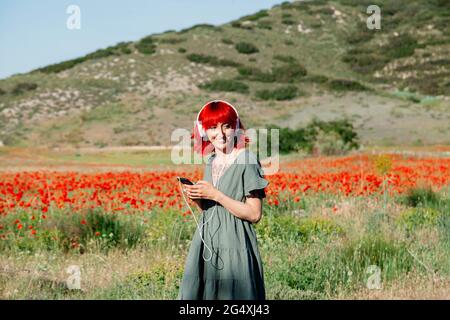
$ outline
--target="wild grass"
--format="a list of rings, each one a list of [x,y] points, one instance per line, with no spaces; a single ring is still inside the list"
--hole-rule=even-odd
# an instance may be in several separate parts
[[[305,195],[300,202],[284,201],[277,207],[265,207],[263,220],[255,226],[264,267],[267,299],[340,299],[427,298],[448,299],[450,268],[448,209],[449,193],[445,190],[435,194],[446,201],[433,202],[434,209],[438,214],[433,223],[416,223],[405,229],[404,218],[413,207],[405,206],[403,197],[391,198],[386,210],[382,211],[382,201],[376,197],[343,197],[331,194]],[[42,243],[32,248],[10,246],[1,250],[0,269],[0,298],[5,299],[176,299],[190,241],[195,230],[195,225],[191,216],[184,217],[177,211],[154,210],[138,216],[119,216],[115,219],[103,218],[109,213],[96,213],[87,225],[95,225],[95,219],[100,219],[101,233],[113,232],[124,235],[139,235],[134,245],[124,246],[120,241],[104,242],[91,232],[83,252],[79,248],[47,247]],[[68,276],[67,269],[69,265],[78,265],[81,271],[81,290],[68,290],[65,283]],[[74,226],[74,221],[66,216],[65,227],[58,226],[60,231]],[[137,234],[132,227],[133,223],[142,228]]]

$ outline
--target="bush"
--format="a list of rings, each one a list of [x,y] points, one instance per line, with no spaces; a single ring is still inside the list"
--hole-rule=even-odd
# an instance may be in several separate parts
[[[439,211],[431,208],[410,208],[401,213],[397,220],[397,223],[409,231],[411,231],[418,227],[427,226],[433,226],[437,224],[441,215]]]
[[[6,91],[1,88],[0,89],[0,95],[5,95],[6,93]]]
[[[122,42],[117,45],[117,48],[121,53],[126,54],[131,54],[132,52],[132,51],[129,47],[128,43]]]
[[[121,42],[113,46],[111,46],[104,49],[100,49],[92,53],[85,56],[84,59],[86,60],[102,58],[110,56],[118,56],[122,54],[130,54],[132,51],[129,47],[130,42]]]
[[[167,44],[177,44],[183,42],[187,41],[186,40],[185,38],[161,38],[156,40],[160,43]]]
[[[237,92],[242,93],[244,94],[249,92],[249,87],[244,83],[234,80],[219,79],[208,83],[202,84],[198,87],[211,91],[218,91]]]
[[[235,28],[241,28],[242,26],[242,25],[239,21],[235,21],[231,23],[231,26]]]
[[[380,54],[368,52],[360,51],[356,51],[350,50],[343,56],[342,61],[349,64],[354,71],[362,73],[370,73],[375,71],[383,67],[389,60],[385,57]]]
[[[229,45],[235,44],[234,43],[231,39],[225,38],[224,38],[220,41],[222,41],[222,43]]]
[[[356,81],[343,79],[333,79],[328,82],[329,86],[330,89],[338,91],[365,91],[369,89],[365,86]]]
[[[313,13],[315,14],[332,15],[333,15],[334,11],[334,10],[328,7],[322,7],[324,8],[319,8],[314,10]]]
[[[252,67],[247,67],[243,66],[238,68],[238,72],[243,78],[251,81],[268,82],[275,82],[276,80],[275,76],[271,73],[266,73],[256,68]]]
[[[151,36],[147,36],[135,44],[136,49],[141,53],[146,55],[150,55],[156,52],[156,46],[153,41],[153,39]]]
[[[50,73],[58,73],[65,70],[72,68],[76,65],[85,61],[87,60],[84,58],[76,58],[78,59],[74,59],[55,64],[50,65],[45,67],[34,70],[33,72],[41,72],[49,74]]]
[[[15,85],[11,92],[15,95],[19,95],[24,93],[28,91],[32,91],[36,89],[37,88],[37,84],[33,83],[24,82],[20,83],[17,83],[19,84]]]
[[[295,82],[303,78],[307,73],[307,71],[305,67],[297,63],[292,63],[277,67],[276,67],[272,69],[272,73],[279,83],[280,82],[288,82],[290,83]]]
[[[270,142],[270,129],[279,129],[279,146],[281,154],[286,154],[290,152],[298,152],[299,150],[303,150],[308,153],[313,153],[317,147],[323,140],[323,136],[331,135],[336,143],[344,147],[338,149],[340,153],[353,149],[357,149],[359,146],[357,133],[355,132],[352,124],[347,119],[330,121],[326,122],[314,118],[306,127],[297,129],[283,128],[272,124],[268,126],[268,148],[271,149]]]
[[[288,64],[278,67],[273,67],[271,72],[264,72],[256,68],[252,67],[245,67],[245,66],[238,68],[238,72],[242,78],[252,81],[256,81],[269,83],[273,82],[290,83],[296,82],[302,80],[305,75],[307,74],[307,70],[301,65],[297,63],[291,63],[293,64]]]
[[[407,193],[401,201],[408,206],[412,207],[427,206],[431,206],[435,205],[439,203],[440,199],[439,195],[433,191],[430,187],[426,188],[422,188],[418,187],[420,188],[415,188],[409,189]]]
[[[329,79],[326,76],[322,75],[307,75],[303,80],[307,82],[322,84],[327,83]]]
[[[214,31],[219,32],[224,31],[219,27],[217,27],[213,25],[209,24],[198,24],[191,27],[181,30],[180,33],[184,33],[197,29],[205,29]]]
[[[263,29],[271,30],[272,28],[272,22],[265,20],[261,21],[259,21],[257,25],[258,28]]]
[[[293,25],[297,23],[293,20],[291,19],[282,19],[282,23],[286,25]]]
[[[311,137],[308,136],[308,132],[302,128],[295,130],[288,128],[282,128],[276,125],[271,124],[267,127],[268,131],[267,147],[271,151],[271,138],[270,129],[279,129],[279,150],[280,154],[286,154],[290,152],[296,152],[300,150],[307,150],[312,149],[311,142]]]
[[[396,37],[391,37],[388,44],[382,47],[380,51],[384,53],[387,58],[392,59],[407,57],[413,55],[415,51],[415,49],[419,47],[417,40],[408,34],[403,34]]]
[[[346,150],[357,149],[359,146],[357,133],[354,130],[352,123],[347,119],[336,120],[328,121],[322,121],[315,118],[305,128],[309,137],[315,142],[318,136],[321,131],[327,134],[335,133],[339,136],[342,141],[342,144],[346,146]]]
[[[197,54],[193,53],[186,56],[187,59],[192,62],[204,64],[208,64],[214,66],[235,67],[241,66],[240,65],[240,64],[234,61],[226,59],[220,59],[214,56],[205,55],[201,54]]]
[[[332,220],[320,217],[315,217],[301,218],[283,214],[284,215],[268,216],[255,226],[260,238],[265,239],[278,239],[281,241],[301,241],[305,242],[312,241],[315,239],[333,236],[344,236],[344,230]]]
[[[241,20],[256,21],[264,17],[270,16],[269,15],[267,10],[261,10],[256,13],[251,15],[245,16],[240,19]]]
[[[280,4],[282,10],[285,10],[294,9],[294,4],[288,1],[285,1]]]
[[[56,73],[66,70],[72,68],[78,64],[82,63],[89,60],[103,58],[110,56],[118,56],[124,54],[129,54],[133,52],[129,47],[129,42],[121,42],[116,45],[108,47],[104,49],[100,49],[83,57],[78,58],[51,65],[41,68],[35,70],[31,72]]]
[[[346,153],[351,150],[351,146],[349,143],[345,143],[337,132],[332,131],[327,133],[322,130],[319,130],[314,142],[314,146],[313,147],[314,153],[321,155],[325,155],[329,156],[334,155],[341,155]]]
[[[287,63],[293,64],[297,62],[297,59],[295,57],[282,55],[277,54],[272,58],[275,60],[281,61]]]
[[[178,51],[180,53],[185,53],[188,51],[184,48],[179,48]]]
[[[336,236],[343,236],[345,233],[343,229],[333,221],[329,219],[323,218],[311,217],[313,218],[308,218],[302,219],[299,227],[299,231],[302,236],[303,240],[310,240],[314,238],[318,238],[331,236],[335,235]]]
[[[250,43],[244,42],[240,42],[235,45],[235,48],[239,53],[244,54],[251,54],[259,52],[259,50],[257,47]]]
[[[348,35],[347,40],[348,43],[357,46],[348,50],[341,60],[344,62],[349,63],[353,70],[362,73],[373,72],[382,68],[391,61],[395,59],[407,57],[413,55],[416,48],[424,47],[424,45],[420,45],[416,39],[407,33],[402,34],[396,37],[394,36],[390,37],[387,44],[380,46],[361,48],[362,44],[367,43],[370,39],[374,37],[375,32],[366,28],[361,26],[355,32]]]
[[[276,100],[280,101],[285,100],[291,100],[298,96],[298,91],[297,87],[293,86],[284,86],[286,87],[282,87],[272,90],[261,90],[256,93],[256,96],[261,99],[266,100]]]
[[[285,42],[284,43],[288,46],[293,46],[294,44],[295,43],[291,40],[285,40]]]

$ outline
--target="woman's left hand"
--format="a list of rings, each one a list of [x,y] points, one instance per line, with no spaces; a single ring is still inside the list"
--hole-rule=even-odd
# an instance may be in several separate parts
[[[220,191],[213,186],[210,182],[202,180],[200,180],[194,185],[185,185],[183,186],[186,191],[188,197],[193,200],[196,199],[208,199],[212,200],[217,201],[221,193]]]

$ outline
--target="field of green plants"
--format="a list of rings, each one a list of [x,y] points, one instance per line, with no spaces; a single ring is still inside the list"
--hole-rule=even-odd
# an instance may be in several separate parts
[[[449,298],[450,252],[450,193],[448,188],[438,193],[425,189],[418,189],[384,202],[382,197],[343,197],[324,193],[305,197],[300,201],[289,200],[277,206],[265,206],[263,219],[256,227],[264,267],[267,298],[271,299],[414,298]],[[1,242],[0,277],[0,297],[4,299],[176,299],[189,243],[196,228],[192,216],[180,214],[179,210],[153,210],[138,217],[123,215],[115,216],[94,208],[83,223],[89,228],[82,229],[78,216],[62,210],[52,211],[52,223],[58,226],[59,234],[58,241],[48,237],[40,241],[19,238]],[[79,266],[81,278],[81,290],[69,290],[66,283],[71,275],[67,272],[70,265]],[[68,236],[78,235],[81,245],[72,247]]]

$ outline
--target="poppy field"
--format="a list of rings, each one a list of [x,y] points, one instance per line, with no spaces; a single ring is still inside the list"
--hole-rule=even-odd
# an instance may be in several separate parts
[[[345,156],[300,158],[282,162],[278,173],[266,176],[268,181],[263,218],[256,228],[265,270],[267,297],[273,299],[372,298],[448,298],[450,267],[450,217],[450,157],[418,157],[409,155],[360,153]],[[118,298],[175,299],[190,240],[195,230],[195,224],[180,192],[176,177],[183,176],[197,182],[204,175],[201,166],[181,171],[174,166],[172,170],[113,170],[109,171],[63,170],[0,171],[0,298]],[[81,289],[71,290],[66,289],[67,267],[73,264],[81,267]],[[189,203],[196,210],[195,203]]]

